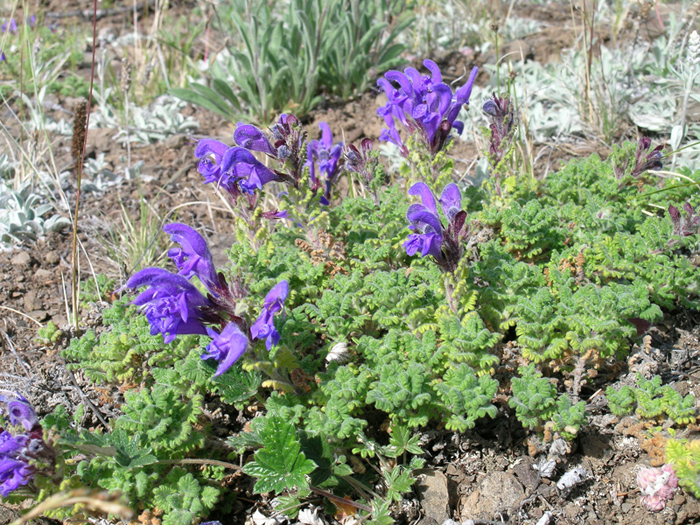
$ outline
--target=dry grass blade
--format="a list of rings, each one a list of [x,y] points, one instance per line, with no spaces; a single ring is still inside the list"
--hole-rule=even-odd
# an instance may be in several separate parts
[[[68,492],[63,492],[55,495],[42,502],[20,518],[11,523],[11,525],[24,525],[28,523],[33,519],[39,517],[49,510],[72,506],[79,504],[85,505],[88,509],[106,514],[118,515],[126,519],[131,518],[134,514],[132,510],[117,501],[120,495],[96,491],[89,491],[85,489],[79,489]]]

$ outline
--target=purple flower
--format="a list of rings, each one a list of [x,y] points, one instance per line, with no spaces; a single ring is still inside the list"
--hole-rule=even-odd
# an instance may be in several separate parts
[[[305,139],[305,133],[301,131],[297,117],[293,115],[281,114],[276,123],[269,128],[274,142],[273,146],[276,151],[276,157],[283,162],[290,158],[294,158],[301,153],[303,143]]]
[[[31,406],[26,398],[18,394],[16,399],[9,399],[5,396],[0,396],[0,400],[6,404],[7,412],[9,415],[10,423],[13,425],[22,425],[26,431],[34,430],[40,426],[38,418],[34,410]]]
[[[288,210],[284,210],[280,211],[276,210],[271,210],[262,213],[261,216],[266,219],[270,220],[281,219],[288,219]]]
[[[670,205],[668,209],[673,225],[673,235],[685,237],[691,236],[697,232],[700,227],[700,215],[696,215],[694,208],[687,202],[683,205],[683,209],[686,213],[686,217],[682,217],[680,211],[674,206]]]
[[[35,28],[36,24],[36,19],[35,15],[32,15],[26,18],[26,24],[29,25],[30,28]]]
[[[234,140],[239,146],[251,151],[257,151],[265,153],[273,158],[277,158],[277,150],[270,142],[263,132],[255,126],[244,124],[238,121],[237,128],[234,133]]]
[[[24,461],[8,458],[2,458],[0,461],[0,492],[4,498],[22,485],[26,485],[32,478],[35,470],[31,465]]]
[[[266,344],[268,351],[279,342],[280,336],[275,328],[273,320],[274,314],[279,311],[284,309],[284,302],[288,296],[289,288],[287,280],[282,280],[270,290],[265,299],[262,311],[250,330],[253,339],[266,339]]]
[[[206,242],[202,236],[192,228],[184,224],[178,223],[173,223],[165,226],[163,230],[171,236],[172,241],[179,243],[183,248],[173,248],[168,251],[168,256],[174,261],[178,268],[178,273],[189,280],[195,274],[209,291],[215,293],[218,287],[218,278],[213,259]]]
[[[222,176],[221,163],[223,158],[229,147],[223,143],[213,139],[203,139],[198,142],[195,152],[195,156],[200,159],[198,170],[204,177],[206,183],[214,182],[219,184]]]
[[[373,149],[373,143],[371,139],[367,138],[362,140],[359,149],[353,144],[348,145],[345,152],[345,169],[351,172],[361,175],[367,182],[371,181],[373,174],[373,160],[371,156]]]
[[[490,160],[493,167],[496,168],[502,159],[508,151],[514,135],[516,119],[513,106],[507,96],[500,97],[493,93],[492,97],[485,102],[482,108],[483,112],[487,115],[491,123],[490,128],[491,134],[490,139],[489,150]]]
[[[43,431],[34,410],[23,396],[17,394],[17,398],[9,399],[2,395],[0,399],[5,404],[11,425],[24,427],[27,432],[13,435],[6,430],[0,430],[0,494],[5,497],[20,486],[27,485],[37,470],[35,461],[49,463],[52,467],[56,457],[54,449],[43,440]]]
[[[248,346],[248,339],[236,323],[230,322],[219,334],[208,327],[207,333],[213,339],[207,347],[207,352],[200,357],[204,360],[213,358],[219,361],[219,365],[213,377],[218,377],[227,371],[245,352]]]
[[[388,127],[381,132],[380,140],[392,142],[400,147],[403,155],[408,155],[408,151],[401,139],[395,125],[398,121],[410,134],[419,131],[430,153],[434,155],[443,149],[450,142],[450,132],[453,127],[460,134],[464,126],[462,122],[456,120],[462,106],[468,103],[478,69],[473,68],[468,81],[453,94],[451,88],[443,82],[438,66],[432,60],[424,60],[423,65],[432,72],[430,76],[422,76],[415,68],[406,68],[403,73],[396,71],[389,71],[377,83],[384,91],[388,99],[387,104],[377,110],[377,114],[383,117]]]
[[[241,147],[234,147],[229,149],[224,156],[222,162],[223,179],[228,179],[222,185],[228,188],[231,185],[237,185],[242,192],[251,194],[257,189],[262,189],[262,186],[269,182],[279,180],[279,176],[256,159],[251,152]]]
[[[6,54],[5,56],[4,52],[0,52],[0,61],[6,61]]]
[[[632,176],[636,178],[645,172],[651,170],[659,170],[663,168],[663,161],[662,163],[664,145],[657,145],[653,150],[649,151],[651,146],[651,139],[647,137],[643,137],[639,140],[635,154],[635,165],[631,173]]]
[[[2,33],[9,32],[14,34],[18,30],[16,22],[14,18],[12,18],[7,22],[3,23],[0,29]]]
[[[334,145],[329,125],[325,121],[318,124],[322,131],[322,135],[321,140],[313,140],[309,142],[307,149],[307,159],[306,164],[309,168],[310,178],[312,183],[312,187],[317,188],[322,184],[317,178],[316,173],[316,165],[318,164],[319,171],[323,174],[325,187],[321,202],[327,206],[329,202],[332,184],[343,167],[339,162],[344,146],[342,142]]]
[[[420,251],[422,257],[432,255],[440,266],[447,271],[454,271],[463,253],[462,243],[469,233],[468,229],[465,225],[466,213],[461,207],[461,194],[457,186],[452,183],[445,187],[438,201],[447,220],[448,227],[444,226],[439,216],[435,199],[430,189],[425,183],[420,182],[413,185],[409,190],[409,195],[418,195],[421,199],[422,204],[413,204],[408,208],[407,217],[410,223],[410,229],[416,232],[409,235],[408,239],[403,245],[409,257]]]
[[[443,228],[437,212],[434,196],[426,184],[420,182],[412,186],[409,190],[409,195],[420,195],[423,204],[412,204],[407,213],[407,217],[411,224],[410,229],[418,232],[409,235],[408,239],[404,244],[407,254],[411,256],[420,251],[422,258],[430,254],[438,260],[443,260],[442,248],[442,234]]]
[[[210,311],[214,306],[207,298],[182,275],[174,274],[159,268],[148,268],[138,272],[128,280],[126,286],[130,288],[140,288],[144,286],[150,287],[135,298],[133,303],[143,310],[151,326],[151,335],[162,334],[166,343],[170,343],[179,334],[207,334],[206,328],[203,323],[211,317]]]

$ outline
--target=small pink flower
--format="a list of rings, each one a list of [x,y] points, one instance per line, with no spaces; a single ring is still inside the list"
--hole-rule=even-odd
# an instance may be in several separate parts
[[[664,509],[666,502],[672,499],[675,491],[678,486],[678,479],[670,464],[666,464],[661,468],[650,468],[642,469],[638,472],[637,479],[639,489],[642,495],[642,503],[646,509],[652,512],[656,512]]]

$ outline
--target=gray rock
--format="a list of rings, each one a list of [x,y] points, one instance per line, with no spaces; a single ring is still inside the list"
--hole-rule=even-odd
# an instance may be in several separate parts
[[[518,459],[518,462],[512,467],[512,471],[528,493],[529,493],[535,490],[539,484],[540,480],[539,472],[534,467],[534,460],[529,457],[525,456]]]
[[[22,251],[13,256],[11,260],[11,263],[16,266],[29,266],[31,262],[31,258],[29,253]]]
[[[60,262],[60,258],[59,254],[55,251],[51,251],[46,254],[45,259],[48,264],[57,264]]]
[[[35,278],[41,281],[46,281],[50,280],[54,277],[54,273],[43,268],[41,268],[36,271]]]
[[[37,300],[37,291],[31,290],[25,294],[24,299],[24,305],[26,310],[30,311],[39,309],[41,306],[40,301]]]
[[[416,472],[418,476],[418,480],[415,486],[415,490],[418,495],[425,517],[433,520],[439,524],[443,523],[450,518],[448,483],[447,477],[442,472],[429,469],[423,469]]]
[[[462,497],[460,508],[462,509],[461,520],[472,519],[491,519],[499,512],[504,512],[517,507],[526,495],[522,486],[513,474],[505,472],[493,472],[483,479],[475,491],[468,496]]]

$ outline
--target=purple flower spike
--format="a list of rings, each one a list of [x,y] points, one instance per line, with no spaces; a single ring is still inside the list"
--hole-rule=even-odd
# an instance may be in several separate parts
[[[443,82],[438,66],[430,60],[424,60],[424,66],[431,72],[430,76],[421,76],[419,72],[413,68],[406,68],[403,73],[396,71],[389,71],[377,83],[384,91],[388,100],[387,104],[377,110],[377,114],[383,117],[387,125],[380,136],[380,140],[388,141],[398,145],[403,155],[408,156],[408,152],[396,128],[397,121],[411,134],[419,132],[430,153],[434,156],[451,141],[450,132],[453,127],[459,134],[463,130],[464,124],[456,119],[462,106],[468,103],[478,69],[473,68],[468,81],[453,94],[451,88]]]
[[[140,307],[144,312],[151,326],[151,335],[162,334],[166,344],[171,342],[178,334],[207,334],[204,324],[207,310],[213,309],[212,303],[182,275],[172,274],[160,268],[147,268],[136,273],[127,282],[126,287],[131,288],[139,288],[145,286],[150,286],[144,291],[131,303]]]
[[[256,127],[238,122],[237,124],[237,128],[234,133],[234,140],[239,146],[251,151],[257,151],[265,153],[273,158],[277,158],[277,150],[272,145],[262,131]]]
[[[209,328],[208,327],[207,332],[212,339],[210,343],[207,347],[207,352],[200,357],[204,360],[213,358],[219,361],[219,365],[213,377],[218,377],[227,371],[245,352],[248,346],[248,338],[240,329],[236,323],[230,322],[220,334]]]
[[[171,223],[163,227],[164,232],[170,235],[172,240],[180,244],[183,248],[173,248],[168,251],[168,256],[174,261],[178,268],[178,273],[189,280],[195,274],[209,291],[215,293],[218,287],[218,279],[212,256],[203,237],[191,227],[180,223]]]
[[[342,164],[339,162],[345,145],[341,142],[334,145],[332,136],[329,125],[325,122],[318,124],[322,131],[322,136],[320,140],[313,140],[309,142],[307,149],[307,160],[306,164],[309,168],[309,171],[312,187],[319,188],[321,183],[316,176],[316,165],[318,165],[318,169],[323,176],[325,188],[323,196],[321,200],[322,204],[328,205],[330,199],[332,186],[338,175],[342,170]]]
[[[670,205],[668,209],[673,225],[673,235],[677,235],[683,237],[688,237],[697,233],[700,228],[700,215],[696,215],[695,210],[689,202],[687,202],[682,206],[686,216],[682,216],[680,210],[674,206]]]
[[[36,19],[35,15],[31,15],[31,16],[26,18],[26,22],[28,26],[29,25],[30,28],[34,29],[36,25]]]
[[[280,336],[274,325],[273,318],[275,313],[283,309],[284,316],[284,302],[288,296],[289,286],[287,280],[282,280],[270,290],[265,299],[263,308],[258,318],[251,328],[251,335],[253,339],[266,339],[266,346],[268,351],[279,342]]]
[[[2,61],[6,61],[6,54],[5,56],[4,52],[0,52],[0,62]]]
[[[664,145],[657,145],[653,150],[649,151],[651,146],[651,139],[647,137],[642,137],[638,142],[637,148],[635,154],[635,165],[632,170],[631,175],[636,178],[645,172],[651,170],[661,170],[663,167],[663,153]]]
[[[409,190],[408,194],[420,196],[422,204],[411,204],[406,215],[410,223],[409,228],[414,231],[403,244],[407,254],[411,256],[419,252],[423,258],[431,254],[444,271],[454,271],[463,253],[462,243],[469,235],[469,228],[466,222],[466,214],[461,205],[461,194],[458,187],[454,184],[448,184],[444,189],[439,200],[443,212],[447,220],[447,227],[444,226],[439,216],[434,195],[426,184],[420,182],[413,185]]]

